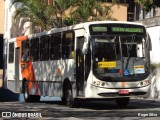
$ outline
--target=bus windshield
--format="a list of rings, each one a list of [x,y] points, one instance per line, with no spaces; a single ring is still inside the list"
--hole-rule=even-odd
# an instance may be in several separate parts
[[[101,79],[108,80],[121,80],[119,79],[127,80],[137,78],[141,76],[143,77],[148,73],[149,69],[149,64],[148,53],[146,52],[147,46],[146,37],[142,35],[138,35],[132,34],[134,35],[110,35],[112,36],[104,35],[106,36],[100,35],[93,36],[91,37],[92,45],[93,71],[94,75],[101,78]]]

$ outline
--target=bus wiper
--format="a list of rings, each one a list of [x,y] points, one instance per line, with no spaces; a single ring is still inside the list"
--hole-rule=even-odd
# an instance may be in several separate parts
[[[126,44],[127,46],[127,53],[128,57],[127,62],[125,68],[125,69],[129,69],[128,68],[129,61],[131,57],[130,53],[133,45],[132,43],[135,41],[135,36],[137,35],[134,34],[132,35],[131,44]],[[126,43],[127,43],[127,42],[126,41]]]

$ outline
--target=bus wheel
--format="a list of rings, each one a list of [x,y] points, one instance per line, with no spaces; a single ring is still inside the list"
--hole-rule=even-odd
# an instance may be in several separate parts
[[[71,107],[75,107],[75,101],[72,94],[72,88],[70,84],[68,83],[65,88],[64,95],[64,101],[67,106],[73,108]]]
[[[33,102],[40,102],[40,97],[42,96],[36,95],[32,95],[33,99]]]
[[[25,81],[24,86],[24,98],[25,102],[30,102],[31,98],[31,97],[28,92],[28,81]]]
[[[40,96],[38,95],[29,95],[28,88],[28,82],[26,80],[25,82],[24,85],[25,83],[24,88],[24,98],[25,102],[39,102],[40,100]]]
[[[116,102],[117,104],[120,108],[124,108],[128,105],[129,101],[129,98],[116,98]]]

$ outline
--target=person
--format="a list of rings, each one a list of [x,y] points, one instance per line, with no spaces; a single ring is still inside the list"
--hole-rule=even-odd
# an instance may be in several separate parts
[[[25,54],[23,54],[22,57],[22,61],[25,62],[29,61],[30,60],[30,56],[28,56]]]
[[[22,56],[22,61],[27,61],[27,57],[24,53]]]

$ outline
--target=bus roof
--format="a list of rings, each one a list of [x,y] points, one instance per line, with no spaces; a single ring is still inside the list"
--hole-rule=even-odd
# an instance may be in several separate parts
[[[71,30],[81,29],[85,28],[88,32],[89,28],[88,26],[92,24],[106,24],[104,23],[109,24],[115,24],[113,23],[125,24],[136,25],[145,26],[143,24],[134,22],[122,21],[93,21],[91,22],[87,22],[76,24],[74,25],[61,28],[54,28],[48,31],[43,32],[29,35],[28,36],[29,39],[34,38],[40,37],[41,36],[50,34],[60,32]]]
[[[81,23],[74,25],[66,27],[61,28],[65,30],[68,29],[77,29],[87,27],[92,24],[106,24],[104,23],[113,24],[115,23],[124,24],[136,25],[145,26],[141,23],[134,22],[122,21],[94,21],[90,22],[87,22]]]

